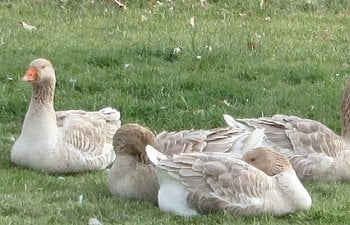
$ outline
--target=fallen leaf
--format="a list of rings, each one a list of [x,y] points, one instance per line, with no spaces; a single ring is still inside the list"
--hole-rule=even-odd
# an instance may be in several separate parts
[[[193,29],[195,26],[195,19],[196,18],[192,17],[190,19],[190,24],[192,27]]]
[[[143,15],[141,15],[141,21],[146,21],[147,19],[147,17]]]
[[[118,1],[119,0],[114,0],[114,1],[119,7],[119,8],[123,9],[127,9],[125,4],[120,0]]]
[[[222,101],[224,102],[223,103],[227,106],[231,106],[230,101],[229,103],[226,99]]]
[[[22,21],[20,22],[19,22],[25,30],[30,31],[31,32],[36,30],[37,28],[34,26],[28,24]]]
[[[248,41],[247,43],[248,49],[252,50],[256,49],[257,45],[257,44],[251,41]]]
[[[271,17],[269,16],[268,16],[263,19],[266,21],[271,21]]]
[[[9,136],[9,141],[14,142],[16,141],[15,137],[11,136],[10,138]]]
[[[255,32],[254,34],[256,38],[260,39],[262,36],[259,34]],[[264,36],[264,33],[263,34]]]
[[[90,218],[88,222],[88,225],[103,225],[100,221],[95,218]]]
[[[200,0],[200,4],[203,6],[207,6],[208,4],[207,0]]]
[[[260,0],[260,9],[264,9],[264,7],[265,1],[264,0]]]
[[[180,47],[176,47],[175,49],[174,47],[173,54],[178,54],[182,51]]]
[[[210,46],[206,46],[205,48],[209,51],[207,52],[211,52],[212,51],[212,47]]]
[[[83,196],[84,195],[80,194],[78,199],[78,203],[81,204],[83,203]]]
[[[157,6],[163,6],[165,4],[159,1],[158,1],[156,2]]]

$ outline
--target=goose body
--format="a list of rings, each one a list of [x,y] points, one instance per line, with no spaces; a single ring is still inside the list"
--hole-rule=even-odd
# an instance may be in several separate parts
[[[157,167],[157,172],[160,188],[158,194],[158,202],[160,210],[183,216],[191,216],[225,211],[237,215],[247,216],[256,215],[263,213],[270,213],[274,215],[282,215],[310,208],[312,201],[310,196],[301,183],[289,162],[284,156],[269,149],[265,148],[258,148],[248,151],[241,157],[234,154],[217,152],[203,153],[183,153],[178,155],[166,156],[149,145],[146,148],[147,154],[152,163]]]
[[[265,135],[267,140],[271,146],[277,146],[281,153],[288,157],[292,164],[298,176],[302,180],[307,180],[311,181],[315,180],[324,181],[350,180],[350,147],[348,139],[344,136],[340,136],[336,134],[330,129],[318,121],[291,116],[281,115],[278,114],[271,117],[265,117],[254,119],[235,119],[228,115],[224,115],[227,125],[234,127],[238,127],[249,130],[260,129],[264,129]]]
[[[154,166],[150,163],[145,151],[146,145],[150,144],[154,146],[166,155],[196,152],[227,152],[232,153],[237,152],[241,152],[241,150],[263,145],[264,141],[263,131],[258,129],[251,132],[246,132],[245,130],[233,128],[218,128],[206,130],[186,130],[175,132],[162,132],[156,136],[149,129],[137,124],[126,124],[119,129],[114,136],[113,146],[117,156],[115,161],[109,172],[109,189],[112,194],[125,198],[129,198],[157,202],[157,195],[159,187],[155,173]]]
[[[340,135],[335,133],[325,125],[317,121],[293,116],[282,115],[278,114],[271,117],[267,117],[248,119],[235,119],[228,115],[223,115],[227,124],[232,127],[237,127],[251,131],[255,129],[264,129],[266,138],[270,145],[278,146],[281,153],[288,157],[292,164],[299,178],[303,180],[335,181],[339,180],[350,181],[350,76],[345,86],[340,113],[342,130]]]
[[[72,110],[55,112],[53,105],[55,86],[55,73],[50,61],[43,59],[37,59],[31,62],[22,80],[32,83],[33,88],[32,97],[23,124],[21,134],[14,144],[11,150],[11,161],[17,165],[27,167],[52,173],[71,173],[83,171],[104,169],[114,161],[115,157],[112,144],[112,139],[115,132],[120,126],[120,113],[115,109],[109,107],[93,112],[88,112],[81,110]]]
[[[149,162],[144,150],[147,144],[151,144],[154,143],[155,136],[152,131],[147,128],[137,124],[127,124],[119,128],[115,134],[113,140],[113,146],[117,156],[109,172],[108,179],[108,186],[111,193],[120,197],[129,199],[146,200],[155,203],[157,202],[158,183],[155,174],[154,167]]]

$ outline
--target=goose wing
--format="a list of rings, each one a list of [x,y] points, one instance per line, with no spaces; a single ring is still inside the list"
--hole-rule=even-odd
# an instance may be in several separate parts
[[[327,154],[321,153],[309,153],[311,154],[303,155],[291,155],[287,157],[293,166],[294,169],[297,175],[300,179],[301,180],[316,180],[321,179],[325,180],[329,179],[326,174],[328,174],[331,170],[332,165],[334,161],[334,158],[326,155]]]
[[[224,127],[226,128],[218,128],[207,130],[186,130],[178,132],[163,132],[156,136],[155,147],[167,155],[195,152],[225,152],[236,153],[234,152],[242,153],[246,149],[250,149],[255,146],[259,146],[265,139],[262,129],[251,132],[238,128]]]
[[[293,154],[305,155],[317,153],[331,157],[335,157],[338,153],[346,148],[346,144],[341,137],[337,135],[330,129],[318,121],[308,119],[304,119],[294,116],[289,116],[277,114],[270,118],[266,117],[255,119],[245,119],[237,120],[250,127],[257,128],[264,128],[267,139],[272,143],[277,145],[287,152],[282,152],[288,155],[295,155]]]
[[[294,116],[275,115],[271,118],[286,124],[287,128],[286,133],[290,140],[293,145],[294,149],[300,154],[310,154],[317,153],[324,154],[327,156],[334,157],[339,154],[340,151],[346,149],[346,145],[342,138],[336,134],[330,129],[321,123],[317,121],[308,119],[304,119]]]
[[[263,172],[248,164],[241,160],[236,156],[231,154],[217,153],[209,153],[207,154],[194,154],[174,155],[172,159],[160,160],[158,167],[165,169],[170,176],[180,181],[190,192],[187,198],[190,206],[202,213],[209,213],[223,210],[227,210],[240,215],[252,215],[264,211],[264,197],[266,193],[274,189],[274,184],[272,179]]]
[[[79,156],[87,164],[92,167],[97,167],[102,168],[112,163],[115,159],[115,154],[113,150],[112,142],[113,136],[117,129],[120,127],[119,112],[110,108],[105,108],[96,112],[75,111],[77,110],[69,111],[62,111],[57,114],[57,121],[63,138],[63,142],[75,151],[75,155]]]

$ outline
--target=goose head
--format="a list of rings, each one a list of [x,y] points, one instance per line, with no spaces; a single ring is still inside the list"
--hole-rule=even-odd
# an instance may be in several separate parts
[[[267,175],[272,176],[276,175],[284,171],[291,170],[293,170],[292,166],[288,159],[284,156],[283,155],[272,150],[268,148],[259,147],[249,151],[242,157],[243,160],[255,167],[265,172]]]
[[[126,124],[117,130],[114,136],[113,141],[113,145],[116,155],[121,154],[128,154],[137,157],[138,161],[144,163],[149,163],[147,155],[145,151],[146,145],[154,143],[155,139],[155,134],[149,129],[137,124]]]
[[[55,83],[56,79],[55,78],[55,72],[52,65],[49,60],[44,59],[40,58],[32,61],[29,65],[22,79],[24,81],[29,82],[34,84],[45,83]]]

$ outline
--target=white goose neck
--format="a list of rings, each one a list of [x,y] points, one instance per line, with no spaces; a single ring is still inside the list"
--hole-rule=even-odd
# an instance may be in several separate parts
[[[25,117],[23,125],[22,134],[26,134],[28,136],[36,136],[32,134],[34,130],[38,133],[42,134],[46,136],[55,136],[58,128],[57,127],[56,117],[53,105],[54,91],[54,83],[43,83],[39,84],[33,84],[33,90],[29,108]]]
[[[279,185],[285,189],[281,191],[293,202],[294,207],[301,209],[310,207],[312,202],[311,197],[298,178],[294,170],[288,170],[286,171],[279,173],[281,174],[276,175],[278,181]]]
[[[53,111],[53,101],[54,97],[55,85],[54,83],[41,83],[39,84],[33,84],[33,90],[30,104],[29,109],[29,111],[34,110],[32,111],[36,112],[43,110],[45,111],[48,110]]]

